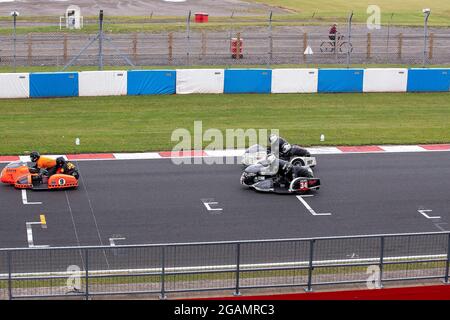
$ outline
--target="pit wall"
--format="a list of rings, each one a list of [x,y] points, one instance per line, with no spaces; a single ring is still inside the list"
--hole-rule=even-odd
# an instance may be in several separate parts
[[[395,68],[371,68],[369,69],[189,69],[165,70],[100,71],[67,72],[45,73],[0,73],[0,98],[36,98],[92,96],[139,95],[184,94],[219,94],[258,93],[262,94],[277,93],[350,93],[373,92],[450,92],[450,69],[417,69]]]

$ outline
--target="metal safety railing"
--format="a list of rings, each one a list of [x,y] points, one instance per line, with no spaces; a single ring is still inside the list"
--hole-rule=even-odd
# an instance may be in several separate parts
[[[28,248],[0,249],[0,299],[18,299],[56,297],[81,297],[86,299],[101,295],[154,294],[163,298],[172,293],[199,291],[229,290],[238,296],[243,289],[294,287],[311,291],[314,287],[322,285],[365,284],[370,288],[380,288],[387,281],[415,281],[429,279],[441,279],[445,284],[449,281],[450,232],[399,234],[364,236],[269,240],[138,245],[90,247]]]

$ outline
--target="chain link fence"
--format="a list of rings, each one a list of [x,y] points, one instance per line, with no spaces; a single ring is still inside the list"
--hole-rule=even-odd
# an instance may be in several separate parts
[[[323,285],[366,284],[368,288],[379,288],[387,281],[415,281],[427,279],[440,279],[448,284],[450,255],[450,232],[433,233],[302,239],[205,243],[94,247],[39,248],[23,249],[0,249],[0,299],[59,297],[79,297],[88,299],[95,296],[126,294],[153,294],[163,298],[172,293],[220,290],[228,290],[238,295],[242,289],[280,288],[285,287],[303,288],[310,291],[315,287]]]
[[[64,66],[76,56],[75,66],[99,66],[100,59],[105,66],[129,66],[128,58],[135,66],[210,66],[218,65],[229,67],[243,65],[261,65],[270,67],[280,65],[350,65],[392,64],[410,66],[435,65],[450,65],[450,28],[405,27],[386,25],[379,29],[369,30],[365,24],[345,23],[339,26],[337,40],[330,40],[328,32],[329,25],[299,25],[299,22],[273,21],[246,21],[241,19],[238,23],[232,23],[211,28],[187,23],[174,22],[162,24],[158,29],[147,32],[115,32],[106,25],[101,51],[99,41],[94,41],[97,34],[95,30],[90,33],[65,31],[40,33],[36,32],[0,35],[0,66],[53,66],[59,68]],[[84,52],[80,52],[91,40],[93,42]],[[154,24],[162,23],[155,19]]]

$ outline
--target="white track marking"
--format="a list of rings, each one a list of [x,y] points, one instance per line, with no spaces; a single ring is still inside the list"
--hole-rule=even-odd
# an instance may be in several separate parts
[[[307,149],[312,155],[329,154],[368,154],[391,153],[414,152],[416,153],[421,152],[450,152],[450,148],[436,149],[428,149],[418,145],[406,145],[392,146],[374,145],[375,147],[379,147],[380,151],[359,151],[345,152],[336,147],[308,147]],[[113,153],[113,158],[110,157],[101,159],[97,158],[91,158],[77,159],[71,161],[100,161],[123,160],[127,160],[164,159],[179,158],[178,156],[172,157],[162,157],[159,153],[161,152],[150,152],[148,153]],[[206,156],[194,156],[197,157],[238,157],[243,155],[246,149],[226,149],[224,150],[203,150]],[[19,156],[19,160],[26,162],[31,162],[29,156]],[[12,160],[0,160],[0,163],[8,163]],[[67,155],[61,155],[66,158],[67,158]],[[55,154],[51,157],[57,157]]]
[[[72,210],[69,199],[67,191],[64,191],[70,214],[72,223],[74,230],[75,235],[78,247],[79,246],[81,246],[81,245],[76,227],[76,226]],[[84,266],[84,258],[82,253],[81,250],[79,252],[82,263]]]
[[[87,188],[85,181],[81,172],[81,170],[76,161],[76,167],[77,167],[80,174],[80,176],[79,180],[85,192],[88,202],[90,210],[96,229],[99,241],[102,247],[104,245],[101,236],[99,228],[97,221],[92,204]],[[103,250],[103,254],[105,258],[107,266],[110,267],[110,266],[105,250]]]
[[[303,198],[304,197],[300,195],[296,197],[302,202],[302,203],[310,213],[314,216],[329,216],[332,214],[330,213],[316,213],[308,204]],[[310,194],[309,196],[311,196]]]
[[[402,146],[378,146],[386,152],[389,153],[408,152],[423,152],[427,150],[417,145],[404,145]]]
[[[425,217],[425,218],[430,219],[439,219],[442,217],[440,216],[430,216],[426,213],[428,212],[432,212],[432,210],[419,210],[417,211]]]
[[[246,150],[247,149],[230,149],[226,150],[204,150],[207,156],[210,157],[238,157],[243,156]]]
[[[156,152],[152,152],[150,153],[115,153],[113,154],[116,160],[128,160],[151,159],[159,159],[163,158]]]
[[[204,205],[208,211],[223,211],[223,209],[221,208],[212,208],[211,205],[216,205],[219,203],[213,200],[215,199],[203,199],[201,200]]]
[[[446,225],[449,223],[435,223],[435,225],[434,223],[435,227],[444,232],[448,231],[446,229],[442,227],[442,225]]]
[[[24,205],[40,205],[43,203],[41,202],[28,202],[26,190],[24,189],[22,189],[22,201]]]
[[[49,246],[47,245],[34,245],[33,235],[32,230],[32,226],[35,225],[41,225],[42,228],[46,228],[47,227],[45,219],[45,216],[42,215],[40,219],[42,220],[38,222],[26,222],[26,226],[27,236],[28,245],[30,248],[47,247]]]
[[[119,241],[126,240],[126,238],[124,237],[111,237],[113,238],[109,238],[110,246],[116,246],[116,243],[114,242]]]
[[[312,148],[307,148],[308,151],[312,154],[337,154],[344,153],[336,147],[314,147]]]

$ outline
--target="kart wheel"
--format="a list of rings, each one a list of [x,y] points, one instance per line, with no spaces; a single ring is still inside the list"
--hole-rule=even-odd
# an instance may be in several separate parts
[[[291,164],[295,166],[300,165],[300,166],[304,166],[304,162],[300,159],[295,159],[297,160],[294,160]]]

